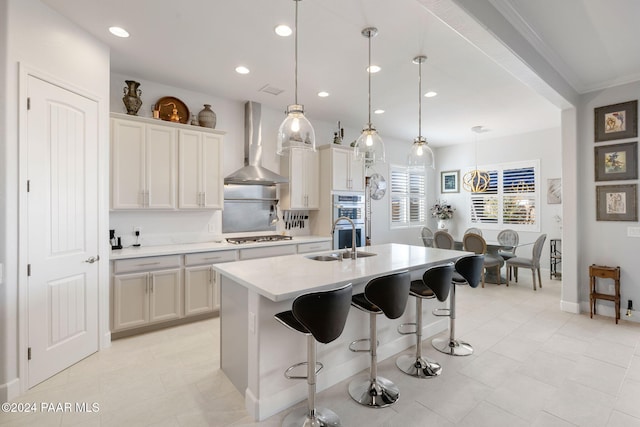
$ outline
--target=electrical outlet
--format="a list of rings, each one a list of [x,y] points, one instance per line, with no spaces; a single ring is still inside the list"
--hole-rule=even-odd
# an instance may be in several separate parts
[[[134,225],[133,230],[134,235],[136,232],[140,234],[141,234],[141,227],[139,226],[135,226]]]
[[[613,294],[615,291],[614,285],[613,284],[609,284],[609,293]]]
[[[212,222],[211,221],[208,225],[208,232],[211,233],[215,233],[216,231],[216,227],[214,223]]]

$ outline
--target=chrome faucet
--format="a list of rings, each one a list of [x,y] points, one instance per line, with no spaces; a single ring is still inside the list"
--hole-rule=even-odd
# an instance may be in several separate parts
[[[356,228],[355,224],[352,220],[352,219],[345,216],[341,216],[334,221],[331,232],[332,236],[334,235],[336,226],[338,222],[342,220],[346,220],[351,224],[352,228],[352,238],[351,255],[351,259],[356,259],[357,257],[356,244]]]

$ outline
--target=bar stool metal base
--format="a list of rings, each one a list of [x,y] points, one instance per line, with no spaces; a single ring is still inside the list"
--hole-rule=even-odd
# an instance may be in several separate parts
[[[470,344],[457,340],[453,340],[448,337],[446,338],[434,338],[432,341],[432,346],[437,350],[443,353],[455,356],[467,356],[473,354],[473,348]]]
[[[441,374],[442,368],[440,364],[434,361],[427,360],[423,357],[416,358],[416,355],[403,355],[397,358],[396,363],[397,367],[406,374],[419,378],[432,378]]]
[[[301,408],[290,413],[284,418],[282,425],[284,427],[341,427],[341,423],[337,414],[330,410],[325,408],[315,408],[315,416],[311,417],[309,416],[309,412],[307,408]]]
[[[373,381],[369,378],[362,380],[354,380],[349,385],[349,394],[355,401],[363,405],[371,407],[380,408],[386,407],[391,405],[397,401],[399,397],[399,389],[394,383],[387,379],[382,377],[378,377]]]

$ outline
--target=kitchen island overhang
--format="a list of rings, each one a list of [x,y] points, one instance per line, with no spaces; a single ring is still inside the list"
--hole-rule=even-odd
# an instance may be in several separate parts
[[[310,259],[313,254],[292,255],[220,264],[214,266],[221,276],[221,368],[237,389],[245,395],[246,408],[255,420],[262,420],[306,398],[306,382],[287,380],[282,374],[288,366],[306,360],[306,340],[283,327],[272,317],[276,313],[290,309],[293,298],[305,293],[333,288],[352,282],[354,293],[362,292],[369,279],[392,273],[409,270],[413,279],[419,279],[428,267],[455,261],[469,252],[430,248],[399,244],[384,244],[363,248],[377,255],[353,260],[346,258],[342,261],[318,261]],[[328,345],[318,345],[318,359],[326,366],[318,377],[317,390],[323,390],[367,368],[370,360],[367,353],[354,353],[348,350],[348,342],[368,336],[368,315],[352,309],[341,337]],[[415,311],[414,304],[409,303],[404,315],[394,321],[383,317],[379,321],[379,337],[378,359],[383,360],[414,345],[414,337],[397,334],[397,324],[414,321]],[[447,329],[447,319],[432,317],[431,310],[444,305],[430,300],[424,306],[423,337],[427,338]],[[345,400],[350,398],[345,390]]]

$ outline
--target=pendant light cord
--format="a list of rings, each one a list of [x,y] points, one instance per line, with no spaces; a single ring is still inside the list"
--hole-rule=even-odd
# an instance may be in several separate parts
[[[373,33],[369,32],[368,37],[368,53],[369,57],[368,62],[369,62],[368,73],[368,128],[371,129],[371,73],[371,42],[372,34]]]
[[[294,92],[294,102],[297,106],[298,102],[298,2],[301,0],[295,0],[295,21],[294,28],[295,34],[294,38],[295,54],[294,53],[295,61],[295,73],[294,82],[295,87]]]
[[[419,60],[418,64],[419,66],[419,94],[418,92],[419,100],[419,133],[418,131],[419,144],[421,141],[421,126],[422,112],[421,114],[422,98],[421,94],[422,92],[422,74],[421,70],[422,66],[422,60]]]

